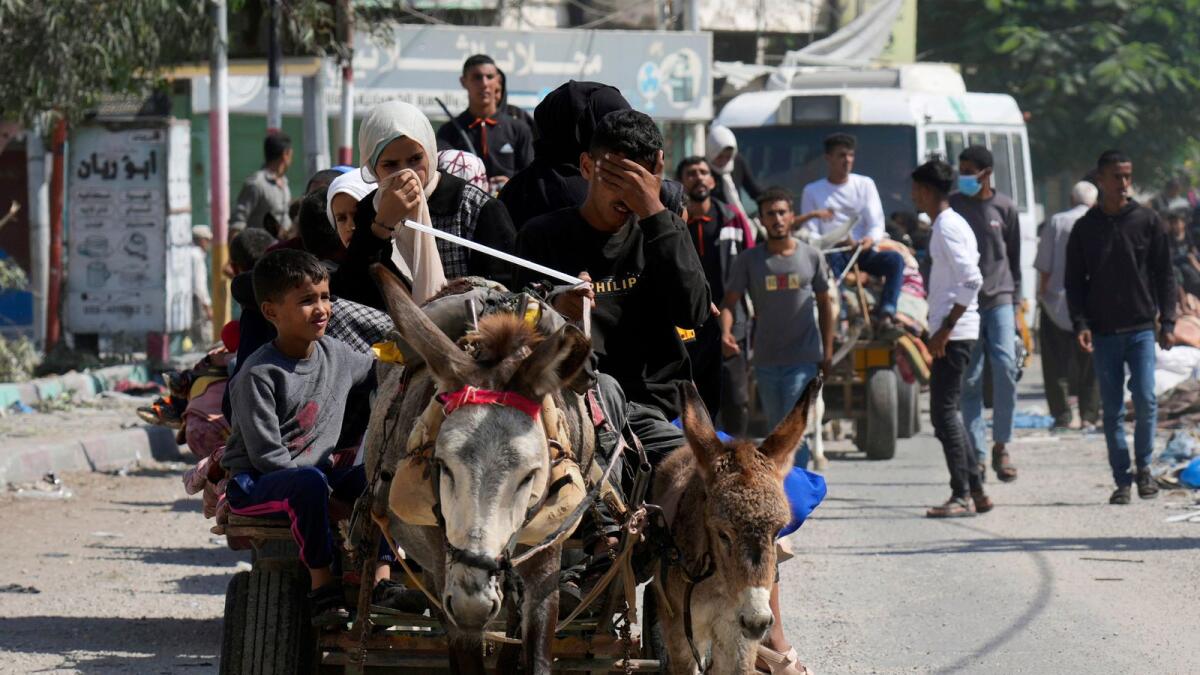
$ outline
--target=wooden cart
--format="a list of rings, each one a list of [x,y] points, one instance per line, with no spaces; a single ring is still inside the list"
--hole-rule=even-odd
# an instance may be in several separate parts
[[[372,579],[373,557],[360,567],[365,574],[343,574],[349,605],[357,608],[352,624],[312,627],[307,598],[310,583],[285,520],[249,518],[232,515],[224,531],[232,547],[252,550],[252,570],[235,573],[227,588],[220,666],[222,675],[292,675],[298,673],[450,673],[445,632],[437,616],[409,614],[369,605],[370,587],[363,588],[360,579]],[[636,633],[637,607],[626,609],[620,574],[599,603],[602,618],[576,619],[554,640],[555,673],[659,672],[660,666],[654,645],[662,642],[653,639],[643,642]],[[502,644],[520,642],[506,637],[506,627],[500,622],[489,625],[483,647],[489,668],[495,668]],[[631,617],[630,624],[610,620],[613,615]],[[346,556],[345,570],[350,570],[352,556]]]

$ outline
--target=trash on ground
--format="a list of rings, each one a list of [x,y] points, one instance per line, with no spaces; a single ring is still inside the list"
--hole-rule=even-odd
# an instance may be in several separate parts
[[[1021,429],[1051,429],[1054,425],[1054,418],[1051,416],[1029,411],[1022,411],[1014,414],[1013,420],[1014,428]]]
[[[4,585],[0,585],[0,593],[29,594],[39,594],[42,592],[35,587],[29,586],[24,586],[17,584],[8,584]]]
[[[39,481],[29,484],[15,485],[15,496],[19,498],[52,500],[59,499],[68,499],[73,497],[73,493],[54,473],[48,473]]]

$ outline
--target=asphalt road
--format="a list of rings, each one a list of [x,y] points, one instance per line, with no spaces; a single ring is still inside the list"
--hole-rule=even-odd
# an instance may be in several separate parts
[[[831,444],[830,496],[792,540],[799,555],[782,568],[786,626],[804,661],[818,673],[1188,673],[1197,671],[1196,627],[1200,620],[1200,524],[1167,524],[1163,519],[1192,502],[1192,496],[1180,493],[1125,507],[1107,506],[1108,474],[1100,436],[1023,434],[1012,448],[1021,476],[1014,484],[988,483],[998,508],[988,515],[957,521],[929,521],[923,509],[946,498],[948,490],[940,447],[927,432],[902,444],[895,461],[868,462],[842,442]],[[125,475],[81,474],[63,476],[75,496],[66,500],[35,500],[0,494],[0,672],[195,673],[216,670],[224,587],[240,557],[210,535],[196,500],[183,495],[178,466],[155,466]],[[1036,392],[1025,384],[1023,406],[1039,404]]]
[[[830,495],[793,539],[798,557],[782,569],[787,629],[804,661],[818,673],[1197,673],[1200,659],[1195,638],[1200,612],[1200,524],[1163,522],[1193,503],[1192,495],[1182,491],[1121,507],[1106,504],[1112,488],[1102,436],[1021,431],[1010,451],[1021,472],[1017,481],[1000,485],[991,474],[987,487],[997,507],[991,513],[968,519],[928,520],[924,509],[949,497],[948,477],[939,444],[926,432],[902,444],[894,461],[870,463],[857,454],[835,455],[827,475]],[[1042,404],[1036,382],[1022,385],[1020,408]]]

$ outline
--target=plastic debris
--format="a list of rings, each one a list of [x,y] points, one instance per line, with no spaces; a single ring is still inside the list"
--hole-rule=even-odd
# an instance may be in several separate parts
[[[20,414],[29,414],[35,412],[33,408],[23,402],[18,400],[13,403],[8,409],[9,412]]]
[[[1200,456],[1188,462],[1188,464],[1179,475],[1180,484],[1193,489],[1200,489]]]
[[[68,499],[73,497],[73,492],[53,473],[48,473],[39,481],[35,483],[17,487],[14,495],[19,498],[55,500],[62,499]]]

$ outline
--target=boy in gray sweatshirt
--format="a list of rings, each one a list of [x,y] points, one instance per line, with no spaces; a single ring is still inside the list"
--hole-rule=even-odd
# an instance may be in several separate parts
[[[314,622],[348,618],[340,582],[333,574],[334,553],[329,521],[329,496],[351,503],[366,489],[363,465],[353,465],[356,447],[338,448],[346,405],[352,391],[375,386],[374,359],[324,334],[332,311],[328,272],[315,257],[303,251],[283,249],[266,254],[253,268],[253,286],[263,315],[276,329],[278,335],[247,358],[232,383],[233,428],[221,464],[231,475],[226,495],[233,513],[246,516],[286,516],[311,578]],[[376,580],[387,578],[388,565],[381,563]]]

